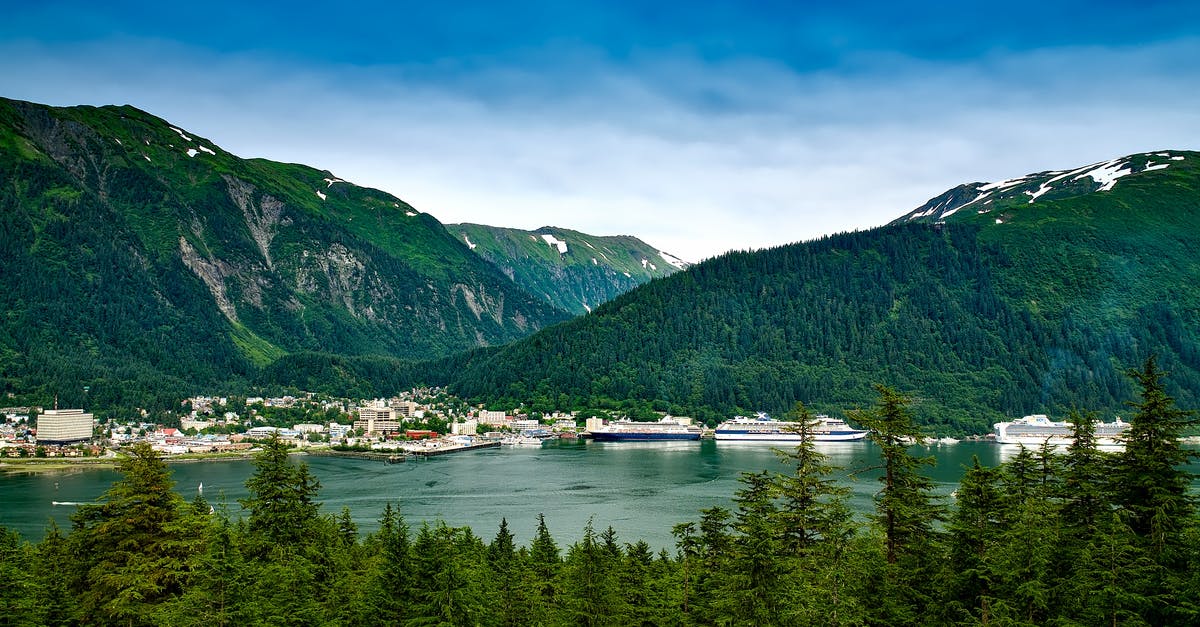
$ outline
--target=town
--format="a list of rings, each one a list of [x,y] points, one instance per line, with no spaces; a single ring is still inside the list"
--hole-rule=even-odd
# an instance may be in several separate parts
[[[274,397],[195,396],[182,401],[179,412],[152,416],[145,412],[133,419],[99,418],[83,409],[24,407],[0,407],[0,458],[87,458],[114,457],[121,447],[144,441],[165,457],[216,457],[250,453],[258,444],[276,437],[297,449],[313,452],[374,454],[394,459],[394,455],[429,455],[516,442],[522,438],[534,442],[551,437],[576,438],[581,430],[580,412],[543,414],[519,408],[505,411],[474,407],[438,388],[416,388],[388,398],[350,400],[307,393]]]

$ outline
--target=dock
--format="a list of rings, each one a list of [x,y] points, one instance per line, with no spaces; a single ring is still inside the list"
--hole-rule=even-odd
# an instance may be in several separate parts
[[[410,455],[420,457],[429,457],[488,448],[498,448],[502,444],[498,441],[485,442],[467,445],[452,445],[433,448],[421,449],[414,448],[405,450]]]

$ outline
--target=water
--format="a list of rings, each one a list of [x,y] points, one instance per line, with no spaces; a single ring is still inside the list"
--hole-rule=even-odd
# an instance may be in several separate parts
[[[561,548],[579,539],[589,519],[597,532],[612,526],[623,543],[644,539],[655,549],[675,547],[671,529],[677,523],[698,520],[700,509],[730,505],[742,472],[788,471],[769,445],[710,441],[669,443],[607,443],[561,441],[537,447],[509,447],[478,450],[396,464],[336,457],[292,457],[307,464],[322,485],[319,493],[323,513],[337,513],[347,505],[361,532],[373,531],[386,503],[397,505],[411,527],[440,519],[452,526],[470,526],[478,536],[491,540],[503,516],[520,544],[529,544],[540,512]],[[66,529],[74,505],[51,505],[55,502],[92,502],[120,476],[113,470],[86,469],[43,473],[0,473],[0,524],[32,540],[41,539],[50,518]],[[204,496],[219,507],[223,501],[234,516],[241,514],[237,500],[248,496],[244,483],[253,471],[252,462],[246,460],[171,464],[177,491],[190,501],[202,482]],[[878,490],[878,449],[868,442],[822,444],[819,449],[830,457],[844,483],[852,490],[851,507],[861,514],[873,510],[873,496]],[[949,496],[975,455],[985,465],[996,465],[1014,449],[986,443],[967,442],[925,448],[938,464],[927,471],[940,494]]]

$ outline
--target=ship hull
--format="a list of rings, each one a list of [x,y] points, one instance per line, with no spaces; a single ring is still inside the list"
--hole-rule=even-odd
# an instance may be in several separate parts
[[[731,430],[727,431],[717,430],[713,437],[718,441],[746,441],[792,443],[798,443],[802,440],[799,434],[786,432],[755,432]],[[866,435],[866,431],[849,431],[845,432],[816,433],[811,436],[813,442],[837,442],[858,441],[864,439]]]
[[[591,436],[594,441],[605,442],[636,441],[688,441],[700,439],[700,433],[614,433],[592,432]]]

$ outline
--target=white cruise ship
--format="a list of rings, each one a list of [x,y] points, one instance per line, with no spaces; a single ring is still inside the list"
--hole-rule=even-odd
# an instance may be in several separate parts
[[[760,413],[754,418],[738,416],[719,425],[713,434],[716,440],[735,441],[800,442],[799,423],[772,419],[764,413]],[[853,429],[843,420],[821,415],[815,417],[810,432],[816,442],[851,441],[861,440],[867,435],[867,431]]]
[[[1068,422],[1052,421],[1044,414],[1034,414],[1008,422],[995,423],[994,428],[996,442],[1002,444],[1019,444],[1029,446],[1041,446],[1044,442],[1054,446],[1067,446],[1073,442],[1072,424]],[[1115,422],[1107,423],[1098,421],[1094,423],[1097,446],[1118,446],[1123,444],[1122,438],[1129,425],[1118,417]]]

